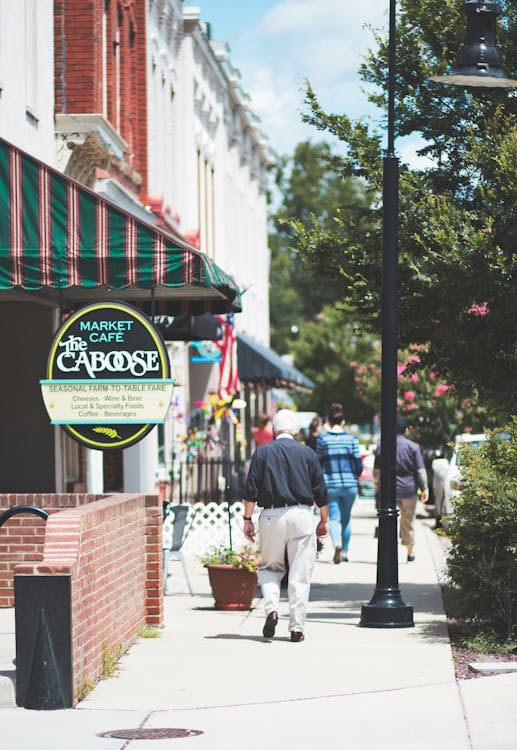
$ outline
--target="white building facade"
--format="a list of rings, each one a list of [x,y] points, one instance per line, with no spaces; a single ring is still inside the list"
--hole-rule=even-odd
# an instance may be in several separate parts
[[[250,110],[249,99],[241,86],[239,73],[231,64],[227,44],[211,40],[208,25],[200,20],[199,9],[185,7],[184,12],[184,33],[179,56],[178,94],[182,123],[178,130],[175,145],[179,170],[175,171],[177,202],[182,231],[222,267],[233,275],[243,292],[243,311],[236,316],[236,327],[267,346],[269,342],[269,255],[267,237],[266,171],[271,162],[266,143],[260,132],[257,119]]]
[[[21,149],[52,165],[56,163],[54,137],[54,56],[52,43],[54,18],[53,9],[53,0],[0,0],[0,136]]]
[[[269,255],[267,235],[266,172],[271,162],[265,142],[241,85],[239,73],[232,67],[227,44],[210,40],[209,25],[201,21],[199,9],[185,7],[177,0],[148,0],[147,25],[148,157],[148,204],[166,231],[179,233],[231,275],[243,291],[243,311],[235,315],[235,326],[263,344],[269,344]],[[186,435],[192,411],[218,389],[219,364],[192,361],[192,348],[184,342],[169,343],[174,374],[178,382],[174,403],[163,429],[156,430],[137,446],[125,452],[125,475],[135,480],[124,489],[143,489],[144,476],[149,477],[157,439],[159,460],[155,476],[166,485],[172,469],[172,456],[179,443],[177,437]]]

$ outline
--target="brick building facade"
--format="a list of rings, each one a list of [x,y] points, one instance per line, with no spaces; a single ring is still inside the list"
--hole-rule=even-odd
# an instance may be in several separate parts
[[[89,166],[87,183],[93,185],[95,178],[101,177],[104,170],[137,197],[146,194],[147,155],[146,77],[145,66],[146,44],[146,26],[145,3],[137,0],[95,0],[87,4],[80,0],[56,0],[54,22],[55,64],[55,109],[58,122],[67,114],[69,120],[62,119],[62,134],[73,154],[66,163],[66,172],[71,176],[84,179],[85,160]],[[114,147],[104,131],[113,130],[120,140]],[[82,133],[84,137],[77,139],[77,132]],[[96,120],[83,116],[96,115]]]

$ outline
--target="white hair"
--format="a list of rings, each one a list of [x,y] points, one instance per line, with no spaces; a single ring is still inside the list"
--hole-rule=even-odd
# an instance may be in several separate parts
[[[273,430],[276,435],[283,433],[288,433],[294,436],[299,432],[299,426],[293,411],[286,409],[282,409],[278,411],[273,420]]]

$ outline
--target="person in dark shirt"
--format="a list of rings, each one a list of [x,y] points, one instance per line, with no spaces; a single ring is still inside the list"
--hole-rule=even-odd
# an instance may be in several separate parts
[[[420,447],[406,437],[407,421],[403,416],[397,416],[396,472],[396,501],[400,511],[400,536],[401,544],[407,547],[407,561],[411,562],[415,560],[414,548],[415,544],[415,533],[414,526],[416,515],[417,499],[417,490],[421,489],[421,500],[425,503],[428,498],[428,485],[426,471]],[[380,444],[377,446],[373,473],[377,491],[380,484],[380,462],[381,448]]]
[[[288,587],[289,611],[289,628],[292,642],[304,641],[304,630],[311,578],[316,557],[316,537],[325,537],[328,531],[327,491],[317,456],[313,450],[294,439],[299,430],[294,413],[282,408],[273,419],[274,441],[259,447],[252,456],[244,501],[244,535],[250,541],[255,542],[254,524],[251,517],[256,502],[262,509],[259,519],[259,528],[262,563],[257,571],[264,599],[266,621],[263,630],[263,636],[270,639],[274,636],[277,623],[281,581],[285,573],[285,548],[289,561]],[[315,529],[312,507],[314,500],[320,509],[320,520]]]
[[[321,417],[317,414],[312,420],[309,425],[308,434],[305,444],[314,450],[316,450],[317,439],[323,428],[323,423]]]

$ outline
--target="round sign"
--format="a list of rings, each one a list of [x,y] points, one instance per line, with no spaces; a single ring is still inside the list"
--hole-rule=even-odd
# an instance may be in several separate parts
[[[90,448],[104,450],[126,448],[142,439],[155,426],[141,413],[150,410],[145,399],[149,397],[149,390],[161,390],[160,381],[171,382],[168,352],[160,334],[141,310],[125,303],[108,301],[85,306],[69,316],[57,332],[52,343],[47,365],[47,381],[42,381],[52,392],[49,398],[68,398],[67,408],[74,410],[69,423],[63,424],[56,420],[74,439]],[[160,398],[160,407],[166,411],[169,402],[159,393],[154,399]]]

